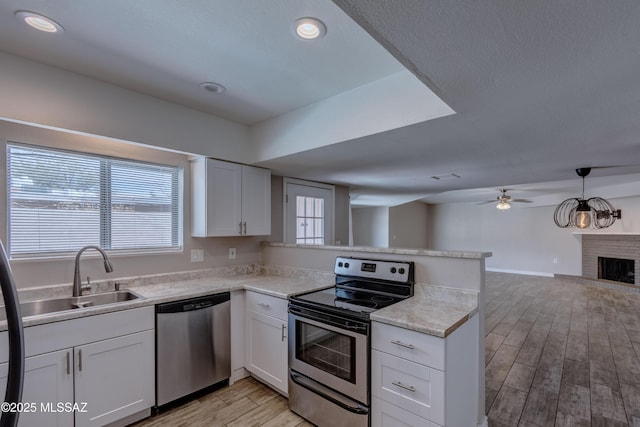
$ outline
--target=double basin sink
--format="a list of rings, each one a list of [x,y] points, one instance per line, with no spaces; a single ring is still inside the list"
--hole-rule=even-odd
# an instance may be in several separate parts
[[[20,310],[23,318],[48,314],[57,312],[114,304],[143,299],[143,297],[134,292],[126,290],[92,294],[77,297],[63,297],[20,303]],[[0,306],[0,321],[6,320],[6,313],[3,306]]]

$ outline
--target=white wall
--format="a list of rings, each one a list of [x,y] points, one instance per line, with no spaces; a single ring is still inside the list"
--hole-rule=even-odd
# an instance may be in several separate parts
[[[248,127],[227,120],[96,80],[77,74],[0,52],[0,118],[107,137],[245,163],[249,157]]]
[[[429,246],[434,249],[443,250],[455,250],[462,249],[484,251],[491,251],[493,256],[487,259],[486,267],[493,270],[548,275],[556,273],[575,275],[581,275],[581,236],[572,233],[576,229],[562,229],[557,227],[553,220],[555,206],[531,207],[515,204],[509,210],[499,211],[492,205],[456,204],[430,205],[429,210]],[[617,220],[615,225],[601,232],[640,232],[640,197],[609,199],[616,208],[622,209],[622,220]]]
[[[425,203],[419,202],[412,202],[389,208],[389,247],[414,248],[428,248],[428,207]]]
[[[353,240],[353,246],[385,247],[389,246],[389,207],[352,207],[352,214]]]
[[[428,205],[421,202],[412,202],[390,207],[352,207],[353,241],[354,246],[410,248],[428,248]]]
[[[259,237],[199,238],[191,238],[190,233],[190,171],[188,159],[186,155],[153,149],[133,144],[127,144],[103,138],[91,137],[0,121],[0,172],[2,177],[6,177],[6,141],[10,141],[55,147],[179,166],[183,168],[184,173],[183,206],[184,251],[180,253],[141,255],[113,256],[114,272],[108,275],[104,271],[99,259],[90,257],[91,251],[82,262],[83,277],[90,275],[93,281],[97,280],[158,273],[194,270],[232,264],[258,263],[260,259]],[[62,283],[71,283],[73,276],[73,257],[56,259],[38,260],[12,260],[11,266],[19,288]],[[6,184],[1,184],[0,189],[0,224],[7,224]],[[204,263],[190,263],[190,249],[203,249],[205,253]],[[228,247],[236,247],[238,257],[232,261],[228,260]],[[0,228],[0,239],[6,243],[7,235],[6,225]]]
[[[405,70],[395,74],[265,121],[251,127],[252,162],[263,161],[315,148],[361,137],[453,114],[453,110],[440,99],[409,71]]]

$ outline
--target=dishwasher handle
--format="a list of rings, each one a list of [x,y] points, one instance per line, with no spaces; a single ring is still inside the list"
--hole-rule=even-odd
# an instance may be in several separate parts
[[[230,300],[230,292],[224,292],[224,293],[178,301],[156,305],[156,313],[178,313],[199,310],[205,309],[225,302]]]

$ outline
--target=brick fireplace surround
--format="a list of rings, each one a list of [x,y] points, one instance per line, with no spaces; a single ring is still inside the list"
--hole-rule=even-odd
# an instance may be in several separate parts
[[[635,278],[635,285],[640,287],[640,234],[582,234],[582,276],[589,278],[598,279],[598,257],[630,259],[634,260]]]

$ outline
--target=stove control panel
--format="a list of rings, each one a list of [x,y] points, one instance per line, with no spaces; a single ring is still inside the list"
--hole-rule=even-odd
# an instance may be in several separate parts
[[[406,283],[414,280],[413,275],[413,263],[409,262],[382,260],[374,260],[343,257],[337,257],[335,263],[334,272],[338,275],[376,279]]]

